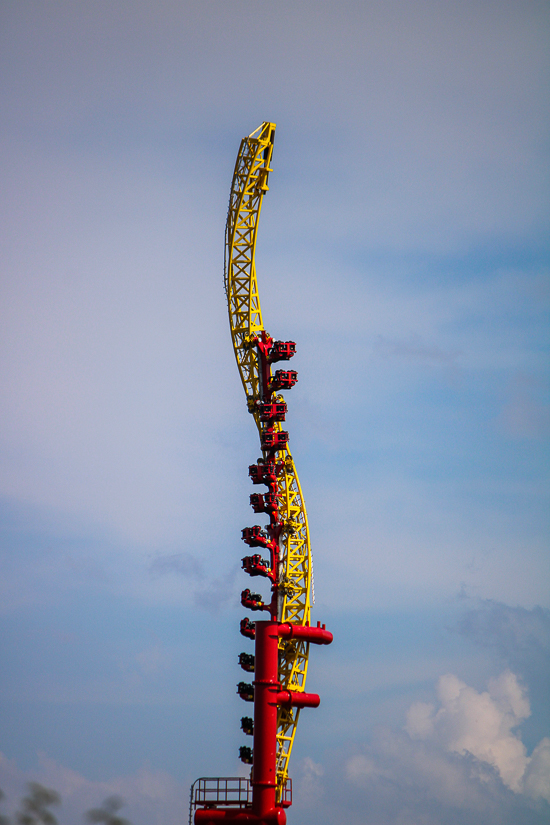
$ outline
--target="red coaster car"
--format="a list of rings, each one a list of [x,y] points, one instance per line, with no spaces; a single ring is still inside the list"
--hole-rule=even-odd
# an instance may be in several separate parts
[[[274,341],[268,352],[268,361],[271,363],[283,360],[288,360],[295,355],[296,350],[296,346],[295,342],[289,341],[284,342],[282,341]]]
[[[289,435],[287,431],[282,431],[278,432],[263,432],[261,436],[261,445],[262,449],[267,451],[284,449],[288,443]]]
[[[255,526],[242,529],[242,539],[249,547],[261,547],[269,549],[274,548],[275,544],[263,530],[260,526],[256,525]]]
[[[263,494],[250,494],[250,503],[255,513],[263,513],[261,512],[273,513],[277,512],[278,508],[277,496],[273,493],[267,493]]]
[[[252,593],[249,588],[243,590],[241,594],[241,602],[242,606],[249,609],[253,611],[263,610],[265,606],[262,599],[261,595],[256,593]]]
[[[247,638],[255,639],[255,623],[251,621],[247,616],[241,620],[240,625],[240,633]]]
[[[273,421],[284,421],[287,410],[287,406],[285,402],[276,402],[272,403],[262,403],[258,405],[259,416],[262,422]]]
[[[277,468],[274,462],[267,462],[265,463],[260,463],[249,466],[249,476],[252,480],[253,484],[265,484],[269,486],[277,483]]]
[[[275,391],[292,388],[298,380],[296,371],[290,370],[289,371],[277,370],[270,383],[269,388],[271,391]]]
[[[237,686],[237,692],[240,697],[245,701],[252,702],[254,701],[254,688],[252,684],[247,683],[243,682],[239,682]]]
[[[242,569],[251,576],[261,576],[273,579],[273,575],[269,567],[269,562],[260,558],[260,554],[255,555],[242,558]]]

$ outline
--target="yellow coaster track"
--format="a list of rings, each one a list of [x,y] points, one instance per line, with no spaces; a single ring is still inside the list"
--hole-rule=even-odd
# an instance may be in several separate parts
[[[262,427],[255,405],[260,397],[260,379],[258,359],[253,339],[264,331],[255,268],[255,249],[262,198],[267,190],[276,124],[265,122],[241,142],[232,181],[226,229],[224,283],[227,297],[231,332],[235,354],[246,396],[248,409],[253,414],[260,434]],[[284,527],[280,541],[281,565],[278,591],[283,595],[278,621],[302,625],[309,624],[312,562],[306,509],[298,477],[288,445],[277,453],[277,460],[284,463],[284,470],[278,478],[277,498]],[[308,664],[309,643],[281,639],[279,643],[279,677],[283,690],[304,691]],[[288,766],[300,710],[279,708],[277,740],[277,785],[279,797],[288,775]],[[275,429],[282,429],[277,421]]]

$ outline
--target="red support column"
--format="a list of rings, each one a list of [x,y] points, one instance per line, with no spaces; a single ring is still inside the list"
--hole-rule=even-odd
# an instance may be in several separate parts
[[[253,766],[251,782],[252,786],[252,809],[231,809],[214,806],[195,810],[195,825],[216,825],[222,823],[241,825],[286,825],[286,814],[282,806],[276,804],[277,706],[296,707],[318,707],[320,700],[318,695],[281,689],[278,671],[278,638],[301,640],[316,644],[326,645],[333,641],[332,635],[320,622],[316,627],[279,623],[273,619],[269,621],[256,621],[255,626],[254,732]]]
[[[277,700],[280,687],[278,679],[278,623],[273,621],[257,621],[256,625],[255,648],[254,713],[254,761],[252,775],[253,797],[252,808],[262,822],[266,817],[276,815],[276,821],[282,824],[286,821],[286,816],[282,808],[276,809],[276,794]]]

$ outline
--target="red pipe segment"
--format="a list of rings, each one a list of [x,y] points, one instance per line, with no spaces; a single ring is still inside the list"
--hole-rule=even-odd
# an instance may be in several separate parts
[[[252,781],[253,791],[253,810],[255,815],[259,817],[258,822],[262,822],[262,817],[271,816],[276,809],[276,785],[277,711],[276,697],[280,686],[278,680],[278,644],[277,623],[272,621],[257,621],[256,626],[254,698],[254,764]]]
[[[278,627],[278,634],[281,638],[307,641],[316,644],[330,644],[333,640],[333,634],[326,630],[324,626],[320,626],[314,627],[289,624],[280,624]]]
[[[285,707],[294,707],[298,708],[309,707],[315,708],[319,706],[320,702],[320,697],[316,694],[288,691],[284,690],[277,693],[276,697],[277,705]]]
[[[196,809],[194,821],[196,825],[216,825],[221,822],[232,823],[236,823],[236,825],[286,825],[286,812],[281,808],[277,808],[263,816],[259,816],[251,811],[242,809],[214,808]]]

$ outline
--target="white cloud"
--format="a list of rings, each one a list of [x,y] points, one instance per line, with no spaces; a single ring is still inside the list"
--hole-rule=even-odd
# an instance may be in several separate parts
[[[524,784],[525,792],[531,796],[536,797],[542,797],[550,803],[550,738],[546,737],[536,746],[533,752],[528,764],[524,780]]]
[[[547,821],[550,774],[550,740],[543,739],[530,756],[515,729],[530,713],[525,690],[512,672],[506,671],[490,682],[486,691],[478,691],[451,674],[441,677],[437,686],[437,702],[416,702],[409,708],[405,732],[398,732],[381,726],[373,730],[368,744],[352,746],[353,755],[335,754],[331,764],[325,764],[323,782],[328,811],[316,811],[319,823],[331,825],[344,820],[355,825],[450,825],[477,825],[481,821],[488,825],[542,825]],[[306,825],[317,820],[304,820]]]
[[[379,727],[365,753],[356,754],[345,761],[345,776],[349,786],[363,789],[367,798],[372,800],[374,809],[382,809],[387,817],[387,822],[400,822],[405,811],[412,817],[415,812],[419,821],[431,823],[453,821],[449,815],[450,811],[460,812],[475,811],[479,814],[488,808],[487,790],[493,781],[490,774],[482,776],[478,767],[469,760],[446,755],[429,743],[412,741],[409,737]],[[377,821],[375,817],[365,819],[368,823]]]
[[[468,754],[496,769],[505,785],[518,794],[524,791],[526,772],[534,757],[537,768],[533,768],[533,780],[530,785],[531,795],[536,787],[542,787],[539,773],[543,769],[545,754],[544,747],[530,758],[519,735],[512,730],[531,714],[525,690],[512,672],[506,671],[497,678],[490,680],[487,691],[479,692],[451,674],[443,676],[439,679],[437,690],[440,705],[436,710],[434,706],[424,703],[414,703],[408,711],[406,729],[411,738],[436,742],[446,753]]]
[[[324,791],[322,782],[322,778],[324,774],[324,769],[322,765],[316,762],[310,757],[305,757],[302,761],[300,765],[296,766],[295,770],[298,774],[299,778],[296,784],[294,793],[296,798],[299,799],[301,804],[306,805],[317,802],[322,798]]]

